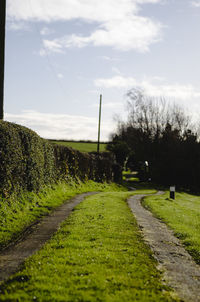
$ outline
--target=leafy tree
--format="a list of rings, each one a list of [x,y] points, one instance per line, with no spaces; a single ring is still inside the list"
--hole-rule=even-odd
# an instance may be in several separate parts
[[[164,98],[157,99],[148,97],[139,89],[133,89],[127,93],[128,99],[127,105],[128,113],[128,118],[126,122],[119,120],[117,130],[112,136],[112,140],[107,148],[114,153],[119,164],[124,165],[125,159],[128,168],[137,169],[144,177],[144,164],[147,160],[149,164],[149,177],[156,182],[168,185],[174,184],[195,190],[200,189],[200,144],[195,129],[194,125],[192,125],[190,117],[184,112],[183,108],[175,104],[167,103]]]

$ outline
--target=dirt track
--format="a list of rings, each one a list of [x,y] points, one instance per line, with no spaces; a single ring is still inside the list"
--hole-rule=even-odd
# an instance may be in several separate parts
[[[200,267],[193,260],[191,256],[187,253],[178,239],[174,236],[172,231],[168,229],[166,225],[156,218],[147,210],[141,205],[141,200],[146,195],[136,195],[128,199],[128,203],[136,219],[146,242],[149,245],[153,252],[154,256],[159,263],[158,268],[164,272],[164,281],[175,290],[180,298],[184,301],[189,302],[200,302]]]
[[[3,251],[0,255],[0,281],[6,280],[10,275],[17,271],[26,258],[30,256],[40,249],[44,245],[46,241],[50,239],[52,235],[56,232],[59,227],[60,223],[66,219],[70,214],[74,207],[84,200],[84,198],[90,195],[97,194],[94,192],[92,193],[87,193],[81,194],[73,198],[66,203],[54,210],[50,215],[45,217],[41,221],[27,229],[25,233],[16,244],[11,246]]]

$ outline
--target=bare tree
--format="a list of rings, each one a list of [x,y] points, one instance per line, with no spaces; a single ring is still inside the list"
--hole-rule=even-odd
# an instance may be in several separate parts
[[[170,124],[171,128],[178,130],[182,135],[191,125],[191,120],[182,107],[176,104],[171,104],[164,99],[166,98],[162,97],[158,98],[146,96],[142,90],[134,88],[127,93],[128,99],[127,103],[128,115],[128,124],[135,128],[139,128],[142,131],[147,133],[151,136],[160,135],[164,131],[167,124]]]

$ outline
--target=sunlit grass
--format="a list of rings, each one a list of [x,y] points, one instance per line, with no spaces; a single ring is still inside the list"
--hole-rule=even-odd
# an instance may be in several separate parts
[[[102,193],[88,198],[75,208],[72,215],[63,223],[61,228],[40,252],[28,259],[22,271],[10,278],[7,283],[1,286],[1,290],[0,301],[77,301],[81,302],[98,301],[120,302],[139,301],[149,302],[162,301],[178,301],[171,298],[169,289],[161,283],[161,274],[157,271],[155,262],[149,249],[144,243],[137,226],[136,220],[125,202],[126,198],[134,193],[122,192],[112,192],[110,193]]]
[[[133,172],[129,170],[125,171],[124,169],[123,174],[123,179],[124,181],[139,182],[139,178],[137,177],[138,173],[139,172],[134,171],[136,172]]]
[[[194,258],[196,262],[200,264],[200,196],[197,196],[184,193],[176,193],[176,200],[169,199],[169,192],[164,195],[160,196],[153,196],[145,198],[144,204],[158,217],[162,219],[170,228],[174,230],[175,235],[181,239],[186,248],[189,252]]]
[[[97,143],[89,142],[76,142],[58,141],[52,141],[50,142],[55,143],[61,145],[68,146],[76,150],[78,150],[82,152],[96,152],[97,150]],[[102,152],[106,151],[106,144],[101,143],[100,146],[100,152]]]
[[[39,193],[33,193],[29,192],[21,194],[21,196],[16,196],[14,195],[7,200],[3,199],[0,200],[0,248],[4,247],[7,243],[15,238],[21,231],[32,223],[39,219],[41,216],[46,215],[53,209],[72,197],[80,193],[86,192],[97,191],[108,191],[125,190],[124,188],[119,186],[115,184],[106,184],[96,183],[92,181],[89,181],[85,183],[81,182],[75,182],[73,181],[69,183],[61,182],[53,186],[47,186]]]

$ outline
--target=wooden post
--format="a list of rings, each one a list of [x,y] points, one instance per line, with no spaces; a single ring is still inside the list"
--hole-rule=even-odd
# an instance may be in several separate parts
[[[100,147],[100,133],[101,119],[101,114],[102,100],[102,95],[100,95],[100,99],[99,114],[99,118],[98,133],[98,140],[97,149],[97,153],[99,153]]]
[[[0,120],[3,120],[4,116],[4,76],[5,58],[5,35],[6,17],[6,0],[0,0]]]

